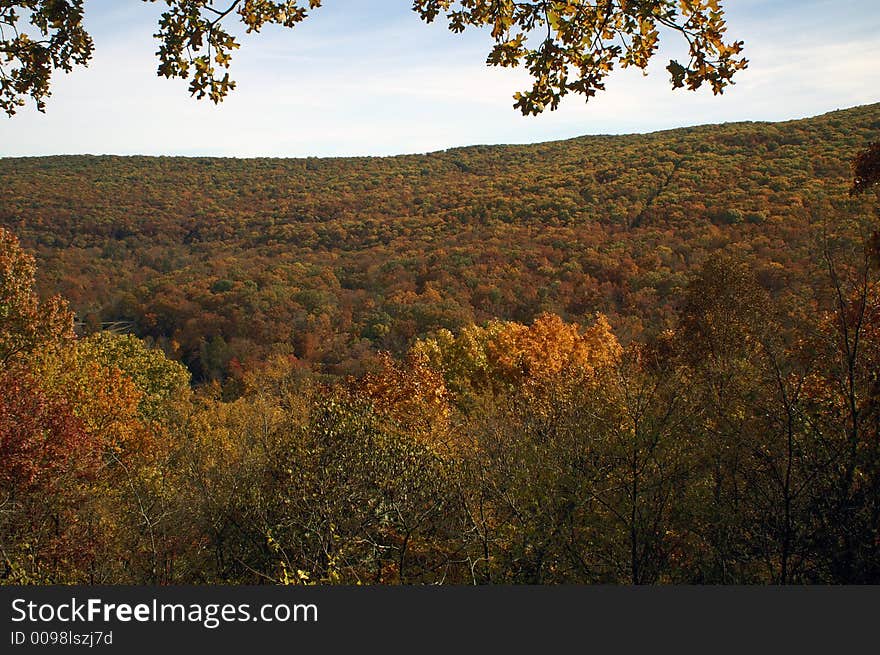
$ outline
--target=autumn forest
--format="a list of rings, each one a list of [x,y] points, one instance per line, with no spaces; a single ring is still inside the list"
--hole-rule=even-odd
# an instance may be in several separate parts
[[[794,121],[703,126],[642,135],[596,136],[523,146],[482,146],[387,158],[240,159],[86,156],[0,159],[0,581],[9,584],[491,584],[499,583],[752,584],[880,583],[880,186],[880,104]]]

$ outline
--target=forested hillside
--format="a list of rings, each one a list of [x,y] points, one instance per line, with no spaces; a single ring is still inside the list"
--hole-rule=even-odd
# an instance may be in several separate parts
[[[319,160],[213,160],[94,157],[0,159],[0,583],[462,584],[527,583],[880,583],[880,144],[880,104],[787,123],[710,126],[642,136],[591,137],[534,146],[480,147],[398,158]]]
[[[851,159],[880,132],[880,105],[870,105],[806,120],[772,124],[750,123],[698,127],[646,135],[587,137],[540,145],[465,148],[419,156],[344,159],[264,160],[90,157],[65,157],[0,160],[0,224],[12,230],[39,259],[39,289],[66,296],[89,332],[103,322],[124,321],[139,336],[156,339],[170,355],[186,363],[197,380],[220,379],[268,353],[291,351],[302,361],[328,373],[359,373],[374,350],[404,351],[415,338],[496,318],[526,322],[546,311],[580,323],[604,312],[624,341],[672,327],[675,303],[691,272],[723,248],[748,261],[764,287],[776,294],[796,293],[815,276],[815,236],[823,230],[848,232],[867,212],[871,199],[851,200],[845,192],[851,181]]]

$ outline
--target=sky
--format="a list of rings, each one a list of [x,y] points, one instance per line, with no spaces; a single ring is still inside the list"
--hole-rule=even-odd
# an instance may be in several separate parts
[[[385,155],[428,152],[473,144],[532,143],[585,135],[645,132],[700,124],[752,120],[787,120],[880,101],[880,3],[876,0],[726,0],[729,38],[745,40],[749,67],[723,95],[713,96],[710,89],[672,91],[665,65],[683,51],[680,43],[668,38],[645,75],[635,70],[617,70],[607,79],[606,90],[585,104],[581,96],[567,95],[559,110],[525,118],[513,106],[513,93],[530,85],[523,71],[487,67],[484,62],[492,41],[484,32],[452,34],[441,23],[424,24],[411,9],[411,0],[329,0],[295,29],[267,28],[260,34],[246,37],[234,57],[231,74],[239,86],[220,106],[190,98],[184,81],[156,77],[156,23],[165,3],[146,3],[139,0],[85,0],[86,23],[97,47],[90,66],[53,76],[53,92],[44,115],[29,106],[12,118],[0,117],[0,156],[86,154],[280,157]]]

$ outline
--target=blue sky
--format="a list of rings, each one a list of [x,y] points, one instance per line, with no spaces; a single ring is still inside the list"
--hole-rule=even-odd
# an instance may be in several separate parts
[[[138,0],[86,0],[87,25],[96,41],[96,54],[89,67],[56,76],[45,116],[28,107],[11,119],[0,118],[0,156],[88,153],[115,154],[253,156],[300,156],[377,155],[424,152],[471,144],[530,143],[588,134],[642,132],[706,123],[748,120],[786,120],[880,100],[880,7],[877,0],[727,0],[729,36],[745,40],[750,65],[724,95],[671,90],[664,64],[681,52],[681,43],[666,43],[645,76],[637,71],[617,71],[608,79],[606,91],[588,103],[570,95],[558,111],[527,118],[512,108],[512,93],[528,85],[525,73],[484,66],[491,40],[483,33],[451,34],[442,24],[425,25],[410,8],[410,0],[329,0],[306,21],[292,30],[273,28],[244,39],[231,71],[239,86],[220,107],[188,97],[185,81],[156,78],[153,33],[163,3],[145,3]]]

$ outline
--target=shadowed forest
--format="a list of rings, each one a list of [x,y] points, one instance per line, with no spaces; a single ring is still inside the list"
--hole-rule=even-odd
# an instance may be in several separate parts
[[[76,156],[0,160],[0,580],[8,584],[229,583],[235,584],[880,583],[880,280],[877,173],[880,104],[797,121],[704,126],[644,135],[586,137],[538,145],[470,147],[417,156],[337,159],[202,159]]]

